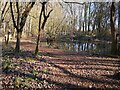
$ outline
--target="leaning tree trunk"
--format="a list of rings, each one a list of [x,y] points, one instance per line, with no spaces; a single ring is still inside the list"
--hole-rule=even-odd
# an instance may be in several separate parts
[[[114,26],[115,22],[115,8],[114,3],[113,1],[111,6],[110,13],[110,19],[111,33],[112,42],[111,47],[111,52],[112,54],[116,54],[117,52],[117,42],[115,28],[115,24]]]
[[[38,32],[37,43],[35,51],[35,57],[37,55],[38,51],[38,47],[40,39],[40,35],[41,25],[42,13],[44,9],[43,6],[42,6],[39,18],[39,28]]]
[[[38,48],[40,39],[40,32],[38,32],[37,43],[35,51],[35,56],[36,56],[38,52]]]
[[[40,31],[42,30],[43,31],[44,30],[44,27],[51,12],[52,12],[52,10],[49,11],[49,13],[47,15],[45,14],[45,5],[47,2],[40,3],[42,4],[41,12],[40,12],[40,16],[39,16],[39,31],[38,31],[37,45],[36,45],[36,49],[35,49],[35,57],[37,55],[38,52],[38,45],[39,45],[39,41],[40,41]],[[43,13],[43,17],[44,17],[43,23],[41,25],[42,13]],[[42,26],[41,26],[42,25]]]

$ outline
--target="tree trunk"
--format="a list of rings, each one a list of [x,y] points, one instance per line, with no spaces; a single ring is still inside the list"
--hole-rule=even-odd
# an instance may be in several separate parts
[[[115,21],[115,8],[114,3],[113,1],[111,6],[110,13],[110,19],[111,33],[112,42],[111,47],[111,52],[112,54],[116,54],[117,52],[117,41],[116,37],[115,26],[114,27]]]
[[[92,34],[95,30],[95,21],[92,25]]]
[[[98,19],[97,26],[98,27],[97,30],[97,34],[100,35],[101,33],[101,23],[100,19]]]
[[[91,6],[91,1],[89,4],[89,11],[88,22],[88,32],[90,32],[90,21],[91,13],[90,15],[91,9],[90,10]]]
[[[86,32],[87,30],[87,5],[85,1],[85,5],[84,14],[84,22],[85,24],[84,23],[85,29]]]
[[[37,43],[35,51],[35,56],[36,56],[38,52],[38,48],[40,39],[40,31],[37,38]]]
[[[44,28],[44,27],[50,14],[52,11],[53,10],[51,10],[46,17],[45,12],[45,4],[48,2],[44,2],[43,1],[42,6],[39,18],[39,29],[38,34],[37,43],[35,51],[35,57],[37,55],[38,51],[38,47],[40,39],[40,31],[45,29]],[[43,12],[44,19],[41,27],[41,24],[42,14]]]
[[[20,3],[16,2],[17,16],[17,20],[15,20],[15,16],[13,10],[12,6],[13,7],[12,3],[14,2],[10,2],[11,15],[12,17],[13,24],[17,32],[17,38],[16,36],[17,41],[16,39],[16,44],[15,51],[18,52],[20,51],[20,39],[22,34],[23,28],[26,22],[26,20],[28,16],[29,13],[33,7],[35,3],[36,2],[30,2],[25,9],[23,13],[20,14],[19,8],[20,10],[19,5],[19,4]],[[36,1],[37,0],[35,0],[35,1]],[[20,17],[20,15],[21,15],[21,16]],[[20,22],[20,20],[21,20],[21,21]]]
[[[83,33],[85,31],[84,28],[84,21],[83,24]]]
[[[1,13],[0,18],[0,28],[4,20],[5,14],[5,13],[9,11],[8,10],[9,6],[8,9],[7,7],[8,3],[9,2],[5,2],[5,4],[3,8],[3,10],[2,8],[0,15]],[[6,7],[7,9],[6,11]]]
[[[83,23],[81,23],[82,11],[80,9],[80,5],[79,8],[79,33],[81,30],[81,24]]]
[[[21,33],[19,32],[17,32],[16,43],[15,51],[18,52],[20,51],[20,45]]]
[[[39,28],[38,32],[37,43],[35,51],[35,57],[37,55],[38,51],[38,47],[40,39],[40,32],[41,26],[41,22],[42,16],[43,8],[42,6],[39,18]]]
[[[118,29],[120,33],[120,0],[118,3]]]
[[[7,38],[6,42],[6,45],[8,45],[9,39],[10,32],[8,30],[8,34],[6,40]]]

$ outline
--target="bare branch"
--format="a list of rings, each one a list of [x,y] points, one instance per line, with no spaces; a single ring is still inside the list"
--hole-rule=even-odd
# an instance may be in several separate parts
[[[27,4],[28,8],[27,6],[26,8],[22,15],[20,25],[20,30],[22,30],[22,29],[24,26],[28,15],[33,6],[34,6],[35,2],[31,2],[31,4],[30,2],[28,6]],[[22,32],[23,31],[21,31],[21,32]]]
[[[2,13],[3,15],[8,2],[6,2],[4,7],[2,11]]]
[[[2,23],[4,19],[5,8],[6,9],[8,2],[6,2],[1,14],[1,19]],[[7,9],[8,11],[8,8]]]
[[[41,29],[43,30],[48,18],[53,10],[53,9],[49,11],[48,15],[44,17],[44,21],[43,21]]]
[[[48,2],[43,2],[42,5],[42,10],[44,18],[48,17],[45,15],[45,4]]]
[[[17,26],[19,29],[19,18],[20,16],[19,11],[19,7],[18,2],[16,2],[17,14],[18,14],[17,19]]]
[[[50,14],[53,10],[54,9],[51,9],[48,14],[47,17],[48,18]]]
[[[13,2],[10,2],[10,6],[12,18],[14,26],[18,31],[18,28],[16,24],[13,12],[12,3]]]
[[[83,5],[86,3],[75,2],[73,1],[67,1],[61,0],[65,3],[70,3]]]

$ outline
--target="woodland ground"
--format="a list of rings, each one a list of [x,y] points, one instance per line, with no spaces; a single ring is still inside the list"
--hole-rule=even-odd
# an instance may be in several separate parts
[[[21,50],[20,54],[15,54],[13,51],[14,42],[11,42],[10,46],[9,47],[3,48],[3,63],[2,84],[4,89],[9,88],[70,88],[93,88],[110,89],[108,88],[116,89],[120,89],[120,80],[119,80],[112,75],[119,70],[120,70],[120,57],[111,57],[95,55],[90,55],[84,52],[79,52],[79,53],[57,49],[52,49],[42,46],[44,47],[39,47],[39,53],[37,57],[34,57],[34,52],[36,44],[33,43],[29,40],[22,40],[21,45]]]

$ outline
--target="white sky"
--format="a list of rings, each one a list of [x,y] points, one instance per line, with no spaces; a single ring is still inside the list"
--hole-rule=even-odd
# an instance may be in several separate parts
[[[59,2],[63,1],[70,2],[81,2],[79,3],[84,2],[110,2],[115,1],[116,2],[120,1],[120,0],[48,0],[51,2]],[[23,2],[21,1],[27,2],[34,1],[36,0],[18,0],[16,1],[20,1]],[[9,0],[2,0],[0,1],[6,2],[7,1],[11,1]],[[14,2],[17,0],[10,0]],[[38,1],[42,1],[42,0],[38,0]],[[43,1],[47,1],[45,0],[43,0]]]

